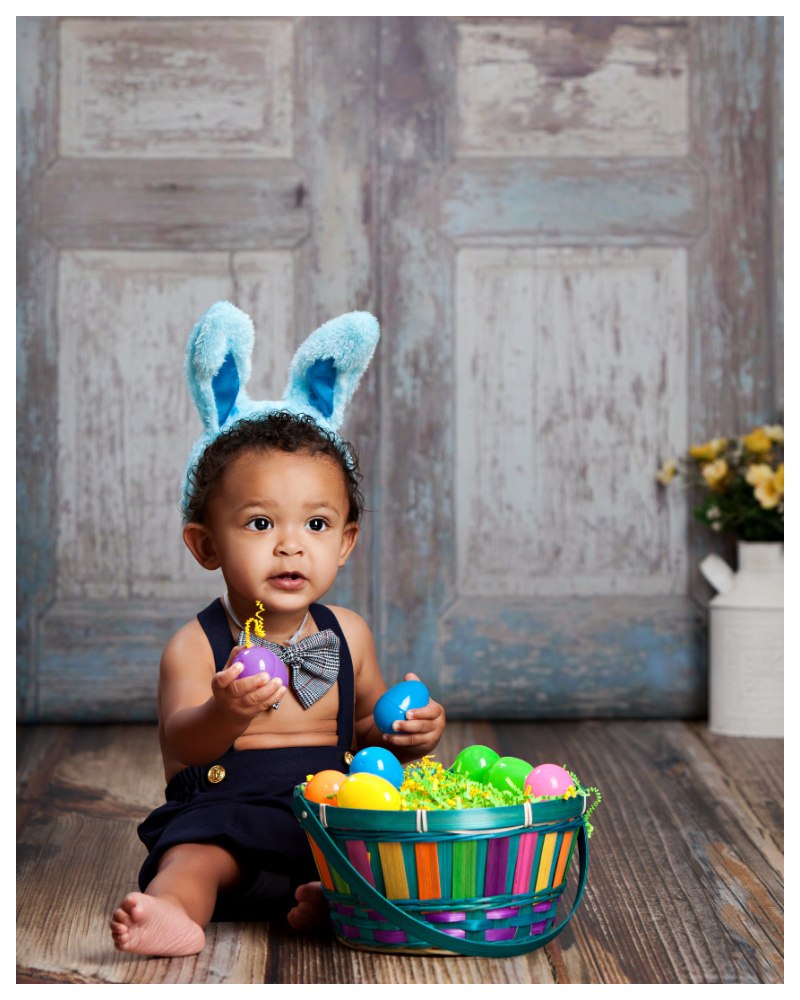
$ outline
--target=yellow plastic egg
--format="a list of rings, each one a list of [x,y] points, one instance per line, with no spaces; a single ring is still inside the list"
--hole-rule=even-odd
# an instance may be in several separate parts
[[[388,781],[380,776],[365,772],[360,772],[347,777],[340,787],[337,796],[339,806],[345,808],[391,810],[399,810],[401,802],[400,795],[397,789]]]

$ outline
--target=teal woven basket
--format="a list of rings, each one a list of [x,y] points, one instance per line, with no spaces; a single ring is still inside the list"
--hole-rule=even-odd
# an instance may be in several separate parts
[[[322,805],[306,800],[299,785],[293,803],[294,812],[309,838],[337,937],[348,946],[370,951],[503,957],[517,955],[540,948],[560,933],[572,917],[582,897],[588,870],[588,845],[585,824],[586,800],[583,796],[515,806],[480,809],[407,812],[351,809]],[[555,927],[556,906],[566,886],[567,874],[576,843],[580,860],[578,887],[573,906],[565,919]]]

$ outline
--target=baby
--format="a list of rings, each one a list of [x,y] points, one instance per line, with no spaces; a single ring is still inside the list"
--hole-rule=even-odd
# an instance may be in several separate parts
[[[372,711],[385,689],[371,632],[362,617],[347,609],[316,604],[328,591],[356,545],[363,503],[355,453],[311,418],[284,410],[234,423],[207,446],[195,470],[183,538],[195,559],[209,571],[221,567],[228,591],[177,632],[163,651],[158,688],[159,736],[167,782],[166,801],[137,830],[149,853],[138,878],[141,891],[126,895],[110,920],[113,939],[118,950],[157,956],[192,955],[204,948],[204,927],[212,920],[264,919],[265,907],[281,906],[294,930],[309,929],[323,920],[327,911],[308,843],[290,808],[294,786],[324,768],[347,772],[350,755],[369,745],[389,746],[403,764],[432,752],[442,735],[446,715],[436,702],[412,711],[385,736],[374,725]],[[289,663],[290,688],[264,673],[239,680],[244,623],[255,614],[261,601],[264,641],[277,644]],[[303,650],[324,650],[304,667]]]

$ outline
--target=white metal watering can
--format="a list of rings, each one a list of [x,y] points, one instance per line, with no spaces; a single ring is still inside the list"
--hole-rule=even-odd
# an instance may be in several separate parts
[[[709,555],[700,564],[701,573],[719,593],[709,603],[710,623],[709,730],[713,733],[735,736],[766,737],[784,737],[783,663],[784,655],[783,630],[783,544],[779,542],[757,543],[739,541],[737,545],[739,569],[736,573],[718,555]]]

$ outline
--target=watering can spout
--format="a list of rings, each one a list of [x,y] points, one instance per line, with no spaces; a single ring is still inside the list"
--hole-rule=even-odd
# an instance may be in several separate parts
[[[728,564],[719,556],[711,553],[700,562],[699,569],[707,581],[721,594],[725,594],[731,590],[734,584],[735,576],[734,572]]]

